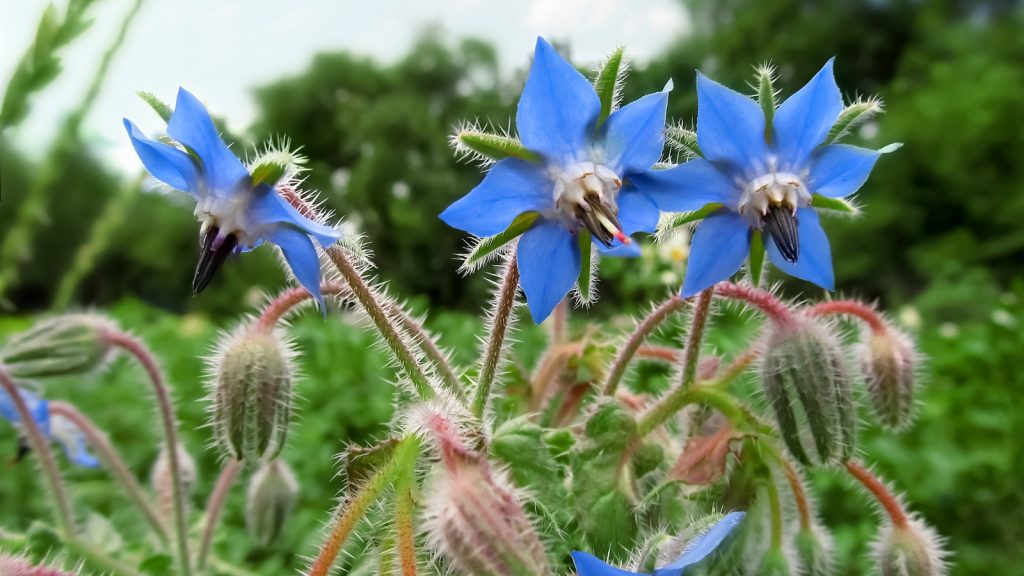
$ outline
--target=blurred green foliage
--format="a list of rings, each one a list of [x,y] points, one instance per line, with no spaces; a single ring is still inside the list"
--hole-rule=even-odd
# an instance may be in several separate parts
[[[1024,417],[1013,402],[1024,394],[1024,166],[1024,66],[1024,6],[1016,0],[830,0],[823,1],[689,0],[694,32],[649,62],[634,63],[626,101],[675,81],[669,116],[683,121],[695,119],[694,68],[738,88],[751,78],[754,65],[769,59],[780,66],[783,95],[792,93],[834,54],[839,84],[848,95],[880,94],[889,112],[859,131],[855,140],[875,148],[897,140],[906,146],[882,160],[858,199],[866,206],[864,218],[828,221],[840,287],[879,301],[913,325],[929,360],[920,421],[903,435],[885,435],[868,425],[863,448],[922,514],[950,539],[959,575],[1024,573],[1017,548],[1024,539],[1024,498],[1019,487],[1024,471]],[[310,157],[309,186],[369,237],[380,273],[401,294],[417,294],[420,309],[432,309],[431,324],[467,362],[475,348],[476,321],[447,309],[477,310],[484,292],[483,274],[465,280],[454,271],[464,235],[445,227],[435,215],[480,180],[479,169],[454,159],[446,138],[460,121],[476,119],[507,127],[523,77],[501,78],[492,47],[478,40],[454,42],[428,31],[403,60],[387,65],[347,54],[321,54],[303,71],[258,89],[259,119],[242,144],[286,135]],[[235,260],[200,298],[190,299],[190,277],[196,254],[196,226],[185,194],[138,193],[77,290],[78,302],[113,307],[113,315],[155,347],[175,385],[185,436],[202,472],[194,504],[209,494],[217,467],[203,424],[201,361],[220,327],[226,326],[264,290],[286,284],[269,248]],[[370,337],[341,318],[307,315],[294,326],[306,377],[300,387],[302,418],[286,456],[303,483],[298,512],[280,540],[268,549],[254,548],[242,529],[242,490],[232,493],[216,553],[235,563],[278,575],[299,565],[291,552],[307,553],[338,487],[333,458],[349,438],[363,440],[380,432],[390,415],[390,371]],[[46,309],[78,246],[89,241],[93,222],[122,186],[75,133],[46,170],[25,158],[0,134],[1,231],[6,235],[28,190],[51,169],[47,223],[21,249],[32,254],[5,298],[22,313]],[[73,401],[110,432],[138,476],[145,477],[158,448],[149,399],[137,370],[121,359],[101,377],[52,385],[51,395]],[[635,310],[679,280],[679,259],[651,248],[642,260],[605,262],[598,315]],[[839,527],[838,546],[847,575],[868,573],[863,558],[875,521],[846,483],[821,474],[822,509],[829,524]],[[23,528],[44,510],[31,465],[2,465],[0,527]],[[122,532],[138,525],[132,512],[110,498],[103,472],[69,471],[81,502],[109,516]],[[28,325],[27,316],[0,319],[0,336]],[[656,369],[643,369],[641,386],[655,389],[665,376]],[[0,447],[15,448],[11,429],[0,426]],[[528,358],[537,330],[524,333]],[[205,95],[215,113],[217,95]]]

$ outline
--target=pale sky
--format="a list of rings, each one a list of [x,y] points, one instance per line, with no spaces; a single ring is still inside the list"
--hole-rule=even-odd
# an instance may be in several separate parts
[[[690,30],[690,22],[679,0],[451,0],[445,1],[387,0],[365,1],[335,0],[225,0],[147,0],[110,72],[108,80],[83,128],[88,138],[103,150],[102,155],[111,165],[133,171],[138,168],[120,122],[122,117],[136,118],[145,129],[155,127],[154,116],[134,94],[143,89],[172,102],[178,85],[190,88],[218,115],[224,116],[233,130],[244,130],[255,114],[251,88],[306,69],[314,53],[347,49],[388,63],[406,54],[417,33],[428,25],[439,25],[446,38],[473,36],[489,40],[497,48],[503,73],[526,66],[537,35],[570,44],[576,64],[598,63],[616,45],[625,45],[631,58],[642,61],[654,55]],[[13,134],[21,149],[36,156],[47,148],[60,118],[80,99],[101,55],[130,5],[130,0],[105,0],[94,5],[95,23],[64,54],[65,72],[33,100],[30,118]],[[5,87],[15,66],[33,36],[38,19],[46,4],[45,0],[0,0],[0,78]],[[62,12],[66,0],[54,0]]]

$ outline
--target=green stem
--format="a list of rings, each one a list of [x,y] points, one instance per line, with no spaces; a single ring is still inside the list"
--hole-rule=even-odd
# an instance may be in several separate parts
[[[516,259],[514,255],[507,260],[504,277],[494,302],[494,306],[491,316],[491,331],[483,355],[480,373],[472,404],[473,414],[478,418],[482,417],[487,406],[492,386],[496,377],[504,346],[506,335],[513,316],[512,312],[519,283],[519,273]]]
[[[10,398],[19,416],[20,423],[25,429],[31,446],[38,458],[53,495],[55,506],[55,517],[61,537],[72,538],[76,532],[73,512],[70,500],[62,480],[60,472],[49,443],[43,434],[24,400],[13,379],[4,368],[0,365],[0,384]]]
[[[167,450],[170,473],[172,478],[172,492],[178,561],[181,572],[186,576],[191,576],[192,570],[188,546],[188,528],[186,515],[185,498],[178,447],[179,443],[174,410],[169,391],[154,357],[145,345],[129,335],[119,332],[111,332],[106,335],[107,340],[111,345],[119,347],[131,354],[144,369],[154,390],[158,408],[163,426],[164,439]]]
[[[385,463],[355,492],[354,496],[335,511],[333,525],[324,542],[317,556],[306,573],[307,576],[328,576],[334,563],[344,544],[362,518],[381,492],[393,483],[396,470],[409,461],[418,458],[420,447],[419,437],[411,436],[401,441],[396,448],[393,457]]]
[[[768,478],[765,484],[769,504],[770,518],[770,528],[771,548],[779,551],[782,547],[783,518],[779,493],[776,485],[769,472]]]
[[[629,364],[641,346],[652,333],[670,316],[684,307],[687,302],[681,298],[674,295],[656,308],[641,321],[626,343],[620,350],[612,366],[609,371],[609,375],[604,386],[604,395],[614,395],[624,375]]]
[[[242,461],[230,460],[222,469],[206,507],[206,518],[196,564],[197,570],[201,572],[205,569],[212,544],[213,536],[222,510],[229,492],[238,474],[243,469]]]
[[[124,489],[128,496],[141,512],[163,544],[170,542],[166,527],[152,503],[117,451],[110,442],[108,437],[86,416],[79,411],[72,405],[58,401],[51,401],[48,406],[51,414],[64,416],[83,432],[90,446],[96,450],[104,464]]]
[[[415,493],[416,457],[419,453],[406,451],[403,455],[403,459],[398,462],[395,481],[395,523],[397,556],[399,561],[400,572],[401,576],[416,576],[418,569],[415,541],[414,517],[415,513]]]
[[[714,288],[709,288],[699,294],[690,329],[688,334],[686,348],[684,352],[683,370],[681,375],[680,388],[690,388],[695,384],[701,346],[710,312]]]
[[[372,321],[397,360],[402,370],[411,381],[422,399],[434,398],[435,393],[424,371],[411,352],[401,334],[379,301],[374,292],[365,281],[355,267],[349,260],[341,247],[333,246],[326,249],[326,253],[348,285],[353,294]]]

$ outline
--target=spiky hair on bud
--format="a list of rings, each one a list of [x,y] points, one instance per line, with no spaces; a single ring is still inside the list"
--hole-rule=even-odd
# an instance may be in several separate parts
[[[291,513],[298,496],[298,483],[293,472],[285,462],[278,458],[262,465],[252,477],[246,495],[246,526],[250,534],[260,543],[265,545],[273,541],[280,532]]]
[[[166,445],[162,445],[152,468],[150,476],[150,485],[156,495],[159,509],[165,518],[169,521],[174,517],[174,479],[171,473],[170,455]],[[189,494],[196,485],[198,474],[194,459],[184,446],[179,442],[176,453],[182,490],[185,494]],[[186,497],[185,501],[186,505],[188,501]]]
[[[289,136],[279,135],[268,139],[260,149],[255,150],[248,157],[245,163],[251,174],[260,165],[269,163],[282,166],[284,170],[282,176],[282,181],[290,181],[307,171],[308,157],[301,153],[302,147],[293,147]]]
[[[884,112],[884,103],[882,99],[876,96],[858,96],[853,102],[843,109],[830,131],[825,141],[826,144],[836,143],[852,132],[852,130],[862,125]]]
[[[55,568],[50,565],[46,565],[53,563],[45,561],[38,563],[33,562],[26,556],[19,554],[9,554],[0,549],[0,576],[73,576],[79,574],[81,569],[78,568],[67,571],[61,568]]]
[[[0,350],[0,362],[11,375],[17,378],[31,379],[81,374],[102,371],[114,354],[114,350],[107,336],[118,331],[117,324],[112,320],[97,313],[83,312],[58,315],[43,319],[24,331],[11,336]]]
[[[702,157],[702,153],[697,142],[697,136],[692,123],[686,123],[682,121],[676,121],[666,126],[666,141],[669,151],[674,154],[670,159],[676,162],[681,163],[694,159]]]
[[[944,576],[948,573],[950,552],[945,549],[945,539],[921,519],[911,516],[902,527],[888,521],[880,528],[878,536],[872,545],[872,557],[882,576]]]
[[[602,100],[602,108],[610,114],[620,107],[622,100],[622,93],[630,68],[630,63],[625,54],[625,47],[620,45],[611,51],[598,65],[595,70],[593,83],[596,91]]]
[[[915,409],[914,392],[920,377],[922,358],[911,336],[886,322],[885,329],[880,331],[867,328],[863,330],[861,341],[856,350],[865,379],[869,398],[876,418],[887,429],[897,431],[904,429],[912,423]]]
[[[496,126],[490,123],[483,123],[476,121],[461,121],[452,132],[449,138],[449,143],[453,150],[458,161],[471,163],[483,168],[489,167],[497,161],[506,158],[515,158],[532,161],[540,159],[537,155],[526,148],[511,129],[511,124],[504,126]]]

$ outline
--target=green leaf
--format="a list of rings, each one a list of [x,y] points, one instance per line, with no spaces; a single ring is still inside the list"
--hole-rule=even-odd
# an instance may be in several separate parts
[[[626,71],[627,67],[624,57],[624,47],[620,46],[611,53],[598,71],[594,84],[601,106],[601,110],[598,120],[598,126],[610,115],[617,99],[618,93],[622,85],[621,81]]]
[[[460,130],[453,137],[457,148],[494,160],[499,160],[512,157],[532,162],[540,162],[540,157],[535,153],[529,150],[516,138],[473,130]]]
[[[160,116],[165,122],[169,122],[173,111],[171,107],[152,93],[144,91],[140,91],[135,93]]]
[[[591,255],[592,246],[591,235],[589,231],[581,230],[576,237],[579,245],[581,256],[581,266],[577,284],[580,297],[585,304],[591,302],[592,288],[592,281],[591,266],[592,262]]]
[[[754,230],[751,239],[751,244],[749,258],[749,269],[753,286],[757,287],[760,286],[765,256],[765,249],[763,235],[760,230]]]
[[[669,232],[677,228],[702,219],[714,212],[724,207],[719,203],[709,203],[699,210],[677,214],[659,227],[658,233],[660,234]]]
[[[481,239],[466,256],[461,267],[462,270],[471,270],[487,256],[528,230],[541,215],[537,212],[526,212],[516,217],[514,221],[502,232],[496,235]]]
[[[288,165],[276,162],[268,161],[264,161],[256,166],[252,171],[252,184],[254,187],[260,184],[264,184],[274,185],[282,178],[288,169]]]
[[[854,204],[844,199],[826,197],[815,193],[812,197],[811,206],[819,209],[836,211],[851,215],[860,215],[860,210]]]
[[[697,135],[695,131],[679,125],[674,125],[666,127],[666,138],[670,147],[684,154],[687,159],[703,157],[697,141]]]
[[[138,570],[145,574],[170,574],[173,567],[173,559],[169,554],[157,553],[143,559],[138,566]]]

